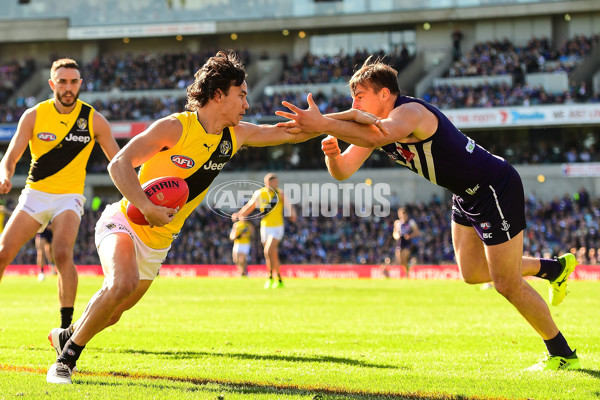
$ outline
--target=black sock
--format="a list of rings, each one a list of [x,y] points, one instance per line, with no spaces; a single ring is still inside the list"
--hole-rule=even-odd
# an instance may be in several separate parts
[[[62,307],[60,308],[61,318],[61,328],[64,329],[68,328],[71,323],[72,323],[72,319],[74,311],[74,307]]]
[[[80,346],[75,344],[70,338],[65,345],[61,354],[57,359],[57,361],[68,365],[71,370],[75,367],[76,363],[82,352],[85,346]]]
[[[563,357],[567,357],[572,356],[573,352],[561,332],[560,332],[553,338],[548,340],[544,340],[547,348],[550,355],[560,356]]]
[[[59,335],[59,339],[61,343],[65,343],[69,340],[73,333],[74,331],[72,323],[71,325],[62,331]]]
[[[560,262],[556,259],[547,259],[541,258],[540,261],[541,266],[539,272],[534,276],[547,280],[552,281],[556,279],[560,274],[564,268]]]

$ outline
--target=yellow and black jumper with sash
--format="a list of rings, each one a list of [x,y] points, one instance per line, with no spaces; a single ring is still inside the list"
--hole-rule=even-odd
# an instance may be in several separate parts
[[[171,243],[178,235],[186,219],[199,204],[205,196],[210,185],[226,164],[236,152],[236,140],[234,128],[226,128],[219,134],[208,134],[199,122],[195,112],[185,112],[172,115],[183,124],[183,129],[180,139],[172,148],[159,152],[141,166],[139,173],[139,179],[141,184],[157,177],[176,176],[184,179],[189,187],[189,195],[187,203],[181,208],[170,223],[162,227],[153,227],[131,224],[132,228],[143,242],[152,249],[163,249],[169,247]],[[121,211],[126,215],[127,199],[121,199]]]
[[[86,167],[95,142],[93,126],[93,119],[94,109],[89,105],[77,99],[75,108],[68,114],[61,114],[56,110],[53,99],[39,103],[35,108],[36,116],[32,138],[30,139],[29,146],[32,158],[26,187],[48,193],[55,194],[65,194],[70,193],[83,194],[86,174]]]

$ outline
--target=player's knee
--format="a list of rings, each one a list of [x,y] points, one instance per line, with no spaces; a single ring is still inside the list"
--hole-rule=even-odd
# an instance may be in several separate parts
[[[107,327],[116,324],[120,319],[123,313],[123,311],[115,311],[107,323]]]
[[[108,288],[108,293],[112,298],[118,302],[125,300],[133,294],[137,287],[139,283],[139,278],[132,276],[130,277],[122,277],[119,279],[114,281]]]
[[[16,255],[10,248],[6,246],[0,245],[0,272],[4,271],[4,270],[13,260]]]
[[[461,268],[461,274],[464,282],[471,285],[474,285],[482,283],[489,281],[489,277],[483,277],[479,272],[468,269],[465,269]]]
[[[494,282],[494,286],[497,292],[503,296],[510,301],[515,295],[519,290],[519,285],[512,280],[504,279],[496,279],[492,282]]]
[[[58,246],[54,248],[54,260],[58,268],[59,268],[64,265],[70,265],[72,264],[73,254],[72,256],[72,251],[64,246]]]

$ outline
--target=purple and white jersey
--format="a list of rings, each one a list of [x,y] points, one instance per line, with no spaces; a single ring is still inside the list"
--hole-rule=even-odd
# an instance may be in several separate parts
[[[503,158],[494,155],[487,151],[457,129],[443,113],[433,106],[420,99],[400,95],[396,101],[395,108],[407,103],[415,102],[424,106],[438,118],[438,130],[429,138],[423,141],[414,143],[403,143],[395,142],[382,146],[378,149],[384,152],[397,163],[409,169],[435,184],[444,187],[456,195],[467,198],[476,196],[478,190],[492,182],[493,180],[507,163]]]

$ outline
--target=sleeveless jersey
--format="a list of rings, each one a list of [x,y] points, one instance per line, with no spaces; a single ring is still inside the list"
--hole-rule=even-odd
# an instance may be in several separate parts
[[[414,143],[404,143],[396,142],[385,145],[379,148],[397,163],[420,175],[435,184],[444,187],[458,196],[475,198],[480,187],[486,186],[493,180],[507,163],[503,158],[493,155],[457,129],[445,115],[435,107],[420,99],[399,95],[394,107],[413,102],[421,104],[436,116],[438,120],[438,127],[435,133],[428,139]]]
[[[83,194],[86,174],[86,167],[95,142],[93,130],[93,120],[94,108],[78,99],[75,108],[68,114],[59,114],[54,105],[54,100],[50,99],[36,105],[36,117],[32,137],[29,144],[32,159],[26,186],[33,189],[52,194],[63,194],[72,193]]]
[[[270,227],[275,227],[284,225],[283,214],[283,203],[281,196],[282,191],[278,188],[275,189],[276,193],[270,187],[263,187],[257,191],[257,206],[261,213],[268,213],[261,218],[261,226]]]
[[[251,224],[247,221],[238,221],[233,224],[233,228],[235,231],[235,235],[236,239],[234,239],[234,243],[245,244],[249,244],[252,234]]]
[[[227,128],[219,135],[207,134],[198,120],[195,112],[184,112],[172,115],[182,123],[183,129],[180,139],[172,148],[159,152],[141,166],[139,173],[139,179],[141,184],[155,178],[167,176],[174,176],[182,178],[186,181],[189,189],[189,196],[187,202],[177,213],[171,222],[162,227],[151,227],[130,223],[131,227],[145,244],[151,248],[158,249],[167,248],[179,233],[186,219],[199,204],[205,196],[210,185],[226,164],[236,152],[236,140],[233,128]],[[127,201],[124,197],[121,201],[121,211],[126,215]]]

